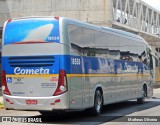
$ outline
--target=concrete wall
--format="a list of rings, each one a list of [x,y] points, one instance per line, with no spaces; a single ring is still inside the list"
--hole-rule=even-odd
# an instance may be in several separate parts
[[[112,20],[112,0],[0,0],[0,27],[2,27],[4,22],[9,19],[18,17],[31,16],[61,16],[68,17],[79,20],[92,23],[97,23],[105,25],[110,21],[107,20]]]

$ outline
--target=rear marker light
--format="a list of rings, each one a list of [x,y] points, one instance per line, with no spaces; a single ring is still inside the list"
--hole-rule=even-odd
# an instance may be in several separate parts
[[[10,102],[10,100],[6,98],[6,100],[5,98],[6,102]]]
[[[9,99],[5,98],[5,101],[11,104],[14,104],[14,102],[11,102]]]
[[[54,103],[50,103],[50,105],[55,105],[55,104],[60,102],[60,99],[57,99],[57,101],[56,99]]]
[[[54,103],[59,103],[60,101],[60,99],[58,99],[54,101],[56,102]]]

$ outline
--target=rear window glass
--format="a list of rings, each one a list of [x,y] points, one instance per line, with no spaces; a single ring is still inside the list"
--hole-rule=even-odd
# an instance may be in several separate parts
[[[28,19],[12,20],[6,24],[4,35],[4,45],[9,44],[15,43],[32,42],[60,42],[59,29],[59,21],[53,18],[32,18]]]

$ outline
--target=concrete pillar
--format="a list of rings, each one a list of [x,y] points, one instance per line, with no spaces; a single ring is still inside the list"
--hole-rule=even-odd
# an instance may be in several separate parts
[[[105,21],[107,26],[111,27],[112,26],[113,16],[113,0],[103,0],[104,4],[103,6],[104,10],[103,8],[104,14],[104,21]]]
[[[113,14],[113,0],[101,0],[102,4],[101,8],[102,8],[101,12],[102,10],[102,18],[101,22],[95,22],[94,24],[102,26],[105,26],[112,27],[113,17],[114,19]],[[100,0],[99,1],[100,3]]]
[[[0,27],[3,27],[5,21],[11,18],[9,11],[8,2],[7,0],[0,0]]]

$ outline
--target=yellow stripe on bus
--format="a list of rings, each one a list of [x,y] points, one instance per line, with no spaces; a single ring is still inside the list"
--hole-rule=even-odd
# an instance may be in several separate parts
[[[149,74],[67,74],[67,76],[72,77],[120,77],[123,76],[121,77],[126,76],[149,76]]]
[[[148,74],[67,74],[67,77],[129,77],[142,76],[140,77],[145,76],[151,76]],[[6,77],[10,77],[14,78],[15,76],[15,78],[20,77],[29,77],[27,78],[32,77],[57,77],[60,75],[58,74],[23,74],[19,75],[13,74],[15,75],[9,74],[7,75],[6,76]]]
[[[56,77],[60,75],[58,74],[17,74],[19,75],[15,74],[13,75],[11,74],[5,76],[8,77],[13,77],[11,78],[17,77],[15,78],[20,77]]]

